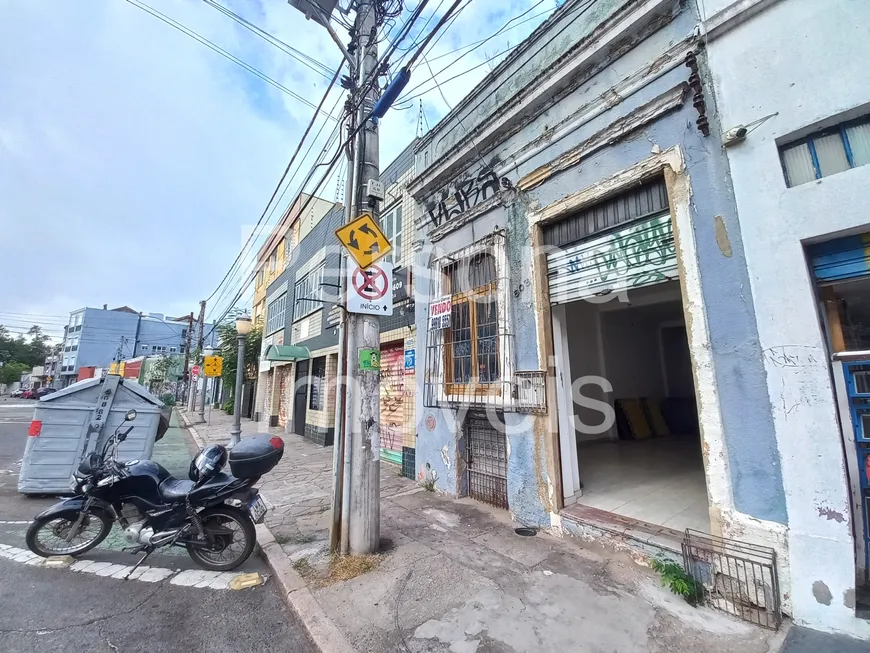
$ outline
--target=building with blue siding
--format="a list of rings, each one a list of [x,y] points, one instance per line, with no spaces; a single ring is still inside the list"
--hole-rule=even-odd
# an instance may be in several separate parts
[[[569,0],[512,52],[417,145],[417,175],[408,186],[419,207],[421,239],[416,243],[417,419],[416,475],[448,494],[471,497],[507,509],[522,524],[562,530],[652,552],[655,544],[678,552],[686,529],[770,547],[769,576],[757,579],[772,620],[777,619],[774,595],[789,612],[788,516],[783,479],[783,463],[772,415],[748,265],[703,42],[698,36],[698,8],[676,0]]]

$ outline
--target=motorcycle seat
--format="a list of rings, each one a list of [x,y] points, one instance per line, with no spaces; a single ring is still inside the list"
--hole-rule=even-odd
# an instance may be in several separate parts
[[[159,484],[158,489],[161,498],[168,503],[184,500],[190,492],[194,489],[195,483],[189,480],[177,479],[173,477],[169,477]]]

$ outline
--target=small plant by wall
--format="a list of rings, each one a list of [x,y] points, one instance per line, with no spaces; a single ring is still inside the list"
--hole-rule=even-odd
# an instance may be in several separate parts
[[[662,576],[662,585],[675,594],[681,596],[691,605],[696,606],[699,602],[703,595],[703,588],[699,586],[693,578],[686,573],[682,566],[672,560],[660,555],[650,561],[651,568]]]

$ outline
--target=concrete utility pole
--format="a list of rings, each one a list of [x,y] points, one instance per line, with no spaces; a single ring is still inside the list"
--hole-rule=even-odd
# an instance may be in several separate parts
[[[183,371],[183,380],[185,383],[185,390],[188,394],[182,394],[182,400],[186,400],[189,398],[190,386],[190,380],[191,376],[189,371],[190,355],[190,350],[192,337],[193,321],[193,312],[190,312],[188,319],[188,327],[185,339],[185,357]],[[189,411],[191,408],[189,405],[188,407]]]
[[[204,357],[205,345],[204,347],[205,333],[205,324],[206,300],[200,301],[199,326],[198,349],[200,358]],[[204,423],[205,419],[204,413],[207,400],[207,390],[208,380],[205,376],[203,367],[201,363],[200,367],[203,386],[202,387],[201,404],[199,412],[199,421]]]
[[[342,529],[341,552],[355,555],[376,553],[379,549],[380,533],[380,433],[380,375],[379,370],[360,370],[359,351],[363,349],[380,350],[380,317],[360,314],[348,314],[346,358],[348,389],[345,423],[345,469],[350,472],[345,477],[344,497],[349,496],[349,502],[343,501],[342,519],[348,527]],[[375,0],[360,0],[357,5],[355,31],[358,42],[356,52],[358,59],[357,73],[358,103],[356,125],[365,124],[356,137],[352,169],[347,178],[354,178],[353,218],[368,208],[377,220],[377,205],[365,206],[368,181],[379,178],[379,152],[378,127],[368,118],[377,99],[378,51]]]

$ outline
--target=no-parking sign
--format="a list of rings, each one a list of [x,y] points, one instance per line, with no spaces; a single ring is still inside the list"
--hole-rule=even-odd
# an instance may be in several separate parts
[[[353,313],[389,316],[393,315],[392,263],[386,262],[380,262],[363,269],[357,266],[348,265],[347,292],[347,311]]]

